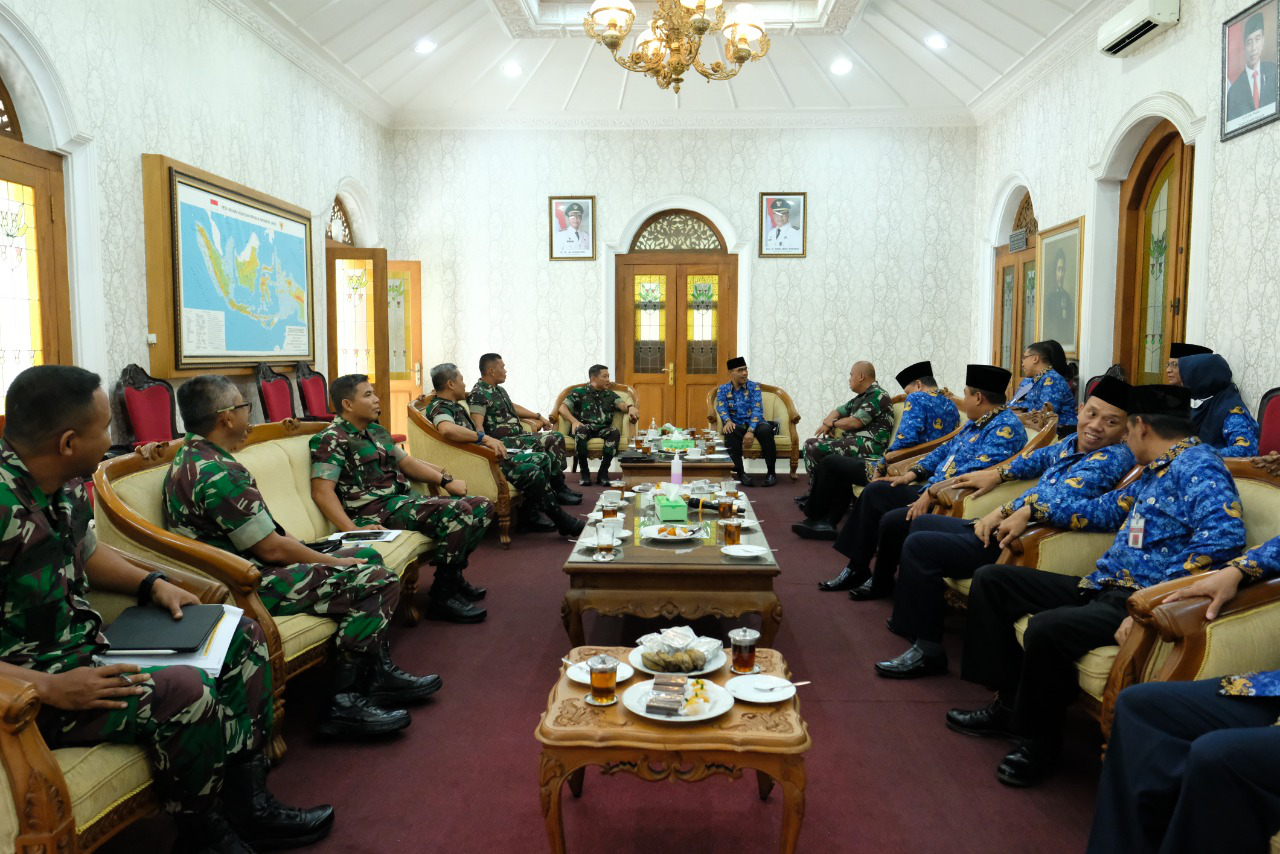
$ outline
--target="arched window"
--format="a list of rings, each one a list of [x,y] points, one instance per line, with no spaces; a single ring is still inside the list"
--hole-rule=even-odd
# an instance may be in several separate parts
[[[7,88],[0,79],[0,132],[11,138],[21,142],[23,139],[20,124],[9,93]]]
[[[1035,341],[1036,299],[1036,268],[1035,253],[1038,234],[1038,225],[1030,195],[1023,196],[1014,219],[1008,243],[995,249],[995,280],[993,362],[1013,372],[1013,389],[1021,379],[1021,355],[1024,348]]]
[[[328,239],[347,245],[354,245],[348,213],[340,198],[335,197],[330,213],[329,220],[326,230],[326,235]]]
[[[662,211],[639,229],[631,247],[631,252],[654,251],[676,251],[701,250],[724,251],[723,241],[715,227],[703,218],[690,211]]]

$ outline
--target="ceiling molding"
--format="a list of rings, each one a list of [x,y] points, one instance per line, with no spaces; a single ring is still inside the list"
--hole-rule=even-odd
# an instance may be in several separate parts
[[[841,129],[909,127],[974,127],[972,112],[965,108],[926,110],[915,109],[753,113],[746,111],[703,111],[686,115],[661,113],[639,114],[578,114],[484,115],[449,113],[401,113],[392,128],[396,130],[673,130],[689,129],[724,130],[730,122],[734,129]]]
[[[213,4],[295,65],[310,75],[357,110],[385,127],[391,127],[395,111],[382,97],[341,64],[322,52],[318,45],[301,41],[297,30],[289,21],[266,14],[242,0],[210,0]]]
[[[544,2],[537,0],[487,0],[507,35],[513,38],[586,38],[583,23],[589,3]],[[870,0],[799,0],[795,2],[780,0],[762,0],[752,4],[767,26],[783,25],[783,32],[819,35],[841,35],[862,15]],[[637,19],[648,20],[651,4],[640,4]]]
[[[1051,35],[1036,49],[1001,75],[997,82],[970,103],[975,122],[980,125],[992,119],[1011,102],[1039,83],[1062,64],[1086,49],[1096,49],[1097,32],[1103,22],[1126,4],[1127,0],[1095,0],[1092,5]]]

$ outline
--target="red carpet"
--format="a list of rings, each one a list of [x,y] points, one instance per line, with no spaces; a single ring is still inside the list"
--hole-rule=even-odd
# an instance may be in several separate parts
[[[901,652],[904,642],[885,630],[889,602],[854,603],[841,593],[819,593],[815,583],[835,574],[844,561],[825,544],[799,540],[788,528],[799,516],[791,499],[805,481],[750,491],[783,572],[777,583],[785,614],[777,642],[797,678],[814,680],[799,695],[815,746],[807,756],[807,809],[798,849],[803,852],[1080,851],[1087,838],[1099,766],[1098,726],[1081,712],[1069,720],[1067,767],[1040,789],[1012,790],[998,783],[993,773],[1008,744],[951,733],[942,722],[948,707],[984,705],[987,691],[959,680],[960,618],[952,618],[947,638],[953,674],[906,683],[879,679],[871,663]],[[473,627],[429,622],[394,630],[393,646],[398,662],[411,671],[442,673],[445,686],[433,701],[413,711],[414,723],[401,738],[369,746],[315,742],[308,735],[324,682],[319,675],[289,686],[286,729],[290,752],[270,778],[273,791],[287,803],[334,803],[338,819],[331,838],[309,850],[332,852],[538,852],[547,850],[537,779],[539,745],[532,735],[568,644],[558,613],[566,581],[561,569],[568,545],[555,535],[525,535],[504,552],[492,536],[475,556],[469,576],[489,589],[487,622]],[[780,822],[780,790],[761,803],[751,774],[737,780],[720,777],[699,783],[646,783],[624,774],[608,778],[589,768],[582,798],[563,797],[569,851],[617,854],[672,849],[733,852],[775,852]],[[626,644],[652,628],[648,621],[587,616],[587,639],[592,644]],[[104,848],[111,853],[156,850],[171,838],[164,817],[143,822]],[[713,620],[696,626],[704,635],[733,626]]]

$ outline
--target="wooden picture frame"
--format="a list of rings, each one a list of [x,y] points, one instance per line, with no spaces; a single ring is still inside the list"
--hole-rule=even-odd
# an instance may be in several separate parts
[[[1280,75],[1276,72],[1280,59],[1280,21],[1278,0],[1260,0],[1223,22],[1221,55],[1220,112],[1220,137],[1223,142],[1247,133],[1280,117]],[[1252,68],[1256,75],[1248,74],[1250,57],[1257,60]]]
[[[260,362],[283,366],[315,361],[315,278],[313,270],[311,213],[305,209],[164,156],[142,155],[149,331],[157,337],[151,355],[151,374],[162,377],[191,376],[216,368],[230,374],[249,375]],[[260,347],[247,347],[236,343],[259,328],[267,331]]]
[[[549,246],[549,260],[556,261],[566,260],[585,261],[594,261],[596,257],[597,210],[594,195],[576,195],[572,196],[550,196],[548,228]],[[572,220],[576,211],[578,218],[576,225]]]
[[[807,256],[807,192],[802,192],[760,192],[758,248],[759,257],[787,257],[802,258]]]
[[[1036,296],[1036,341],[1057,340],[1062,346],[1067,359],[1078,359],[1085,217],[1080,217],[1052,228],[1040,231],[1037,238],[1036,255],[1036,269],[1038,273],[1038,292]]]

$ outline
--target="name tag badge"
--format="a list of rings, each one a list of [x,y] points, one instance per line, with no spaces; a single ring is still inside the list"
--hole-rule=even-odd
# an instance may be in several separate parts
[[[1140,514],[1135,514],[1131,516],[1128,536],[1128,543],[1129,547],[1137,549],[1142,549],[1145,537],[1145,520]]]
[[[954,462],[955,455],[953,453],[944,463],[942,468],[944,472],[950,467],[951,467]]]

